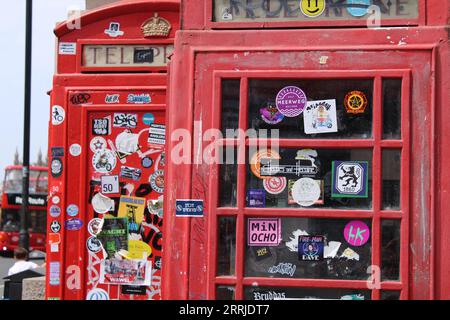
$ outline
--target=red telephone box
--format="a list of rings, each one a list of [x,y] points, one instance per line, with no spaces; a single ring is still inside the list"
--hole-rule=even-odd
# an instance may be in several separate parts
[[[183,30],[176,34],[174,59],[170,62],[171,86],[182,90],[171,90],[169,98],[169,133],[177,129],[190,134],[189,144],[184,144],[182,131],[168,143],[167,199],[165,221],[164,260],[163,299],[241,299],[260,300],[287,299],[429,299],[450,297],[448,282],[449,258],[445,251],[449,244],[445,231],[450,226],[445,210],[450,180],[447,172],[449,147],[443,142],[448,133],[449,113],[444,110],[448,99],[448,33],[445,29],[450,6],[448,1],[425,0],[369,1],[272,1],[185,0],[182,9]],[[180,216],[176,204],[177,199],[203,200],[204,214],[194,217]],[[227,162],[216,160],[222,145],[226,148]],[[228,128],[234,135],[225,135]]]
[[[80,19],[59,24],[54,31],[57,37],[57,66],[51,98],[51,114],[49,138],[49,156],[50,168],[48,218],[47,271],[47,299],[98,300],[112,299],[157,300],[161,297],[162,242],[164,177],[166,162],[165,158],[167,63],[172,52],[175,33],[179,28],[179,0],[156,1],[123,1],[84,13]]]

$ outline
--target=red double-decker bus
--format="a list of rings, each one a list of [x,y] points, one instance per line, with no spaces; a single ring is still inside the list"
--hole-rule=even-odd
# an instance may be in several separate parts
[[[19,244],[20,217],[20,213],[22,202],[22,187],[23,167],[19,165],[9,166],[5,169],[5,174],[3,186],[0,221],[0,252],[5,253],[13,251]],[[28,221],[30,237],[30,250],[34,250],[45,251],[46,225],[47,191],[48,193],[48,169],[45,167],[30,167],[29,207],[29,214]]]

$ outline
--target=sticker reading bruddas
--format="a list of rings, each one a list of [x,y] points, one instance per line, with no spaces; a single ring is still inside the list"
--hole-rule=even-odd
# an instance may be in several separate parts
[[[344,235],[345,239],[350,245],[359,247],[364,245],[369,241],[370,237],[370,228],[364,222],[360,221],[350,221],[345,227],[344,231]]]
[[[304,92],[299,88],[295,86],[287,86],[281,90],[278,94],[276,98],[276,104],[277,108],[280,112],[282,114],[287,117],[296,117],[300,115],[303,111],[307,103],[307,98]]]
[[[309,101],[304,111],[304,129],[306,134],[329,133],[338,131],[337,123],[336,108],[336,99],[331,100]]]
[[[248,246],[278,246],[281,241],[281,219],[275,219],[266,218],[268,219],[258,218],[249,218],[248,221]]]
[[[332,161],[332,198],[368,198],[368,161]]]
[[[149,286],[151,285],[151,262],[146,260],[123,260],[112,259],[108,260],[103,260],[100,269],[100,284],[122,285]]]
[[[324,254],[324,236],[307,236],[303,235],[298,237],[298,246],[299,260],[304,261],[319,261],[323,260]]]

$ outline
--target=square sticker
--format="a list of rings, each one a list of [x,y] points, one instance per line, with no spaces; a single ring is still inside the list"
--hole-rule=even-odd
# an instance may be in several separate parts
[[[304,129],[306,134],[330,133],[334,132],[338,132],[336,110],[336,99],[328,100],[309,101],[303,113],[304,115]]]
[[[119,176],[115,175],[110,175],[112,176],[102,176],[101,179],[101,186],[102,194],[117,194],[120,192],[119,187]]]

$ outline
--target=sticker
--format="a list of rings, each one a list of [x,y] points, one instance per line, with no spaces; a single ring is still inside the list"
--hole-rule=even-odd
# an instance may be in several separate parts
[[[52,286],[59,286],[60,284],[60,263],[58,262],[50,262],[49,271],[49,284]]]
[[[280,263],[276,266],[273,266],[268,269],[268,273],[275,274],[287,275],[291,277],[293,277],[295,273],[297,267],[295,264],[287,263]]]
[[[137,114],[119,113],[115,113],[114,116],[114,120],[113,125],[114,127],[123,128],[136,128],[136,127],[138,123],[138,118]]]
[[[159,200],[149,200],[147,203],[147,208],[151,214],[153,214],[157,216],[162,219],[163,217],[164,209],[163,211],[164,203],[164,196],[161,195],[158,199]]]
[[[176,216],[179,217],[203,217],[204,215],[204,205],[203,200],[176,200]]]
[[[126,217],[130,223],[133,222],[139,224],[141,224],[143,220],[146,202],[146,198],[131,197],[121,196],[120,201],[118,215],[120,217]]]
[[[51,244],[50,247],[50,252],[53,253],[58,253],[59,251],[59,245],[57,244]]]
[[[267,123],[272,125],[280,123],[284,118],[284,115],[279,112],[274,103],[268,103],[266,107],[260,109],[260,113],[263,121]]]
[[[82,152],[82,148],[81,145],[77,144],[73,144],[72,146],[71,144],[69,151],[72,156],[76,157],[80,156]]]
[[[329,133],[334,132],[338,132],[336,110],[336,99],[331,100],[309,101],[304,111],[304,129],[306,134]]]
[[[248,207],[253,207],[264,208],[265,206],[265,201],[266,199],[265,194],[265,190],[259,189],[250,189],[249,191],[248,189],[247,197]]]
[[[150,176],[149,181],[151,186],[154,191],[160,194],[163,194],[164,192],[164,172],[163,170],[159,170]]]
[[[248,246],[256,246],[260,247],[263,246],[278,246],[281,241],[281,219],[251,218],[248,221]]]
[[[368,161],[332,161],[332,191],[331,198],[368,198]]]
[[[62,55],[76,55],[77,49],[77,44],[73,42],[63,42],[59,43],[59,54]]]
[[[299,260],[304,261],[322,261],[324,257],[324,236],[299,236],[298,241],[298,250]]]
[[[111,199],[105,196],[100,193],[98,193],[92,197],[92,205],[95,212],[100,214],[104,214],[114,209],[114,201]]]
[[[115,154],[111,151],[107,149],[105,150],[96,152],[93,157],[92,162],[92,164],[96,172],[103,173],[110,173],[115,167],[117,162]]]
[[[56,157],[64,157],[64,148],[62,147],[55,147],[51,148],[51,154],[53,158]]]
[[[61,215],[61,211],[60,207],[56,206],[57,205],[52,205],[49,210],[50,216],[54,218],[56,218],[60,216]]]
[[[230,21],[233,20],[233,16],[231,12],[230,13],[231,9],[229,8],[223,8],[222,13],[222,20],[226,21]]]
[[[276,104],[277,108],[280,112],[282,114],[287,117],[296,117],[300,115],[303,111],[307,103],[307,98],[304,92],[300,88],[293,86],[288,86],[280,90],[276,98]]]
[[[371,0],[346,0],[346,8],[349,14],[355,17],[361,17],[367,14],[368,8],[369,8],[371,4]]]
[[[271,257],[272,255],[270,248],[271,247],[252,247],[256,262],[257,261],[261,261]]]
[[[152,145],[158,147],[164,146],[166,142],[166,127],[165,125],[157,124],[154,123],[150,125],[149,137],[148,140],[149,145]]]
[[[104,219],[103,226],[101,232],[97,236],[108,255],[108,259],[114,257],[117,252],[118,254],[121,250],[128,251],[128,223],[126,218],[112,218],[110,219]]]
[[[121,287],[121,293],[124,295],[135,295],[144,296],[147,294],[146,291],[146,287],[142,286],[132,286],[124,285],[122,286]]]
[[[92,134],[95,135],[106,136],[111,134],[111,117],[107,117],[103,118],[97,119],[92,119]]]
[[[128,243],[128,252],[124,257],[127,259],[137,259],[135,260],[143,259],[147,259],[152,253],[152,249],[149,245],[142,241],[136,240],[129,240]]]
[[[108,104],[119,104],[120,102],[120,94],[107,94],[105,98],[105,103]]]
[[[66,210],[67,214],[71,217],[74,217],[78,215],[79,211],[79,209],[77,205],[73,204],[72,204],[68,206]]]
[[[143,170],[130,167],[122,166],[120,176],[123,178],[130,179],[135,181],[139,181],[141,179],[142,173],[142,171]]]
[[[88,230],[89,234],[93,236],[97,236],[101,231],[103,226],[104,220],[99,218],[93,218],[88,224]]]
[[[58,233],[49,233],[48,236],[48,243],[51,245],[57,245],[61,243],[61,235]]]
[[[107,147],[107,143],[105,139],[101,137],[96,137],[92,139],[90,143],[90,148],[93,153],[96,153],[101,151],[105,151]]]
[[[56,105],[52,107],[52,125],[58,126],[59,125],[63,123],[65,118],[65,109],[60,106]]]
[[[300,0],[300,6],[301,10],[304,15],[309,17],[314,18],[319,16],[324,12],[326,4],[325,0],[317,0],[313,1],[309,0]]]
[[[340,257],[343,258],[345,258],[349,260],[353,260],[358,261],[360,260],[360,256],[355,251],[350,248],[346,248]]]
[[[104,194],[116,194],[120,193],[119,186],[119,176],[115,175],[111,176],[102,176],[101,179],[101,193]]]
[[[142,120],[145,125],[149,125],[153,124],[155,120],[155,116],[151,113],[148,113],[143,116]]]
[[[134,104],[150,104],[152,101],[150,94],[129,94],[127,98],[127,103]]]
[[[261,179],[263,178],[260,173],[261,163],[261,159],[281,159],[281,157],[277,152],[272,150],[273,149],[265,149],[254,153],[250,161],[250,165],[252,173],[257,177]]]
[[[319,172],[319,168],[316,163],[317,151],[310,149],[304,149],[298,151],[295,158],[296,162],[294,163],[289,159],[284,159],[276,160],[268,158],[264,158],[260,159],[260,177],[266,178],[275,176],[280,177],[315,177]]]
[[[151,269],[151,262],[146,260],[123,260],[112,259],[108,260],[102,260],[100,267],[100,278],[99,283],[103,284],[118,285],[122,285],[149,286],[151,285],[151,278],[152,274]],[[126,269],[126,273],[122,271]]]
[[[307,237],[308,233],[306,231],[299,229],[296,230],[292,232],[292,236],[290,237],[289,241],[286,242],[286,246],[289,250],[289,251],[298,253],[298,238],[301,236],[306,235]]]
[[[297,202],[293,199],[292,192],[292,188],[296,181],[297,180],[288,180],[288,205],[297,204]],[[314,205],[323,205],[324,203],[324,182],[323,180],[319,180],[313,179],[315,181],[319,184],[321,191],[321,196],[318,201],[315,202]]]
[[[120,23],[115,22],[111,22],[108,29],[107,29],[103,32],[113,38],[120,36],[124,36],[124,32],[120,30]]]
[[[321,196],[321,189],[318,182],[310,178],[302,178],[297,180],[292,187],[292,196],[295,202],[301,206],[308,207],[314,205],[318,201]]]
[[[345,96],[344,103],[347,113],[354,114],[359,114],[364,113],[366,108],[368,104],[368,101],[366,96],[363,92],[359,91],[354,91],[350,92]]]
[[[51,173],[52,177],[57,178],[61,176],[63,171],[63,164],[60,158],[53,158],[51,164]]]
[[[147,49],[138,48],[134,48],[133,61],[136,64],[154,63],[154,57],[156,49],[151,48]]]
[[[364,245],[369,241],[370,237],[370,230],[369,228],[364,222],[360,221],[350,221],[346,226],[344,230],[344,236],[346,240],[350,245],[359,247]]]
[[[143,168],[148,168],[152,167],[153,163],[153,160],[152,159],[148,157],[144,157],[141,161],[141,164]]]
[[[60,198],[59,196],[55,196],[53,197],[52,198],[52,203],[56,205],[60,203]]]
[[[96,301],[105,300],[110,300],[109,297],[108,293],[104,290],[99,288],[97,288],[88,292],[87,297],[86,295],[86,300],[98,300]]]
[[[335,258],[340,248],[342,243],[337,241],[329,241],[328,245],[324,247],[324,258]]]
[[[269,193],[275,195],[277,195],[281,193],[286,189],[287,183],[287,179],[284,177],[270,177],[272,178],[264,179],[263,184],[265,190]]]
[[[102,249],[102,245],[99,239],[96,238],[98,237],[92,236],[87,240],[86,244],[88,251],[95,254],[96,253],[100,252]]]
[[[79,219],[68,219],[70,220],[66,220],[65,225],[65,229],[69,231],[77,231],[81,229],[83,225],[83,222]]]
[[[150,184],[141,184],[136,191],[135,194],[138,197],[144,197],[150,194],[152,190]]]
[[[75,93],[72,95],[71,96],[70,101],[73,105],[92,104],[92,102],[90,102],[91,98],[91,95],[88,93],[78,92],[80,93]]]
[[[154,268],[157,270],[161,270],[162,266],[162,257],[156,256],[154,262],[155,260],[154,264]]]
[[[53,221],[50,226],[51,231],[54,233],[59,233],[61,230],[61,226],[59,222],[57,221]]]
[[[134,134],[130,131],[129,130],[125,130],[125,131],[119,134],[116,138],[116,152],[119,158],[124,158],[136,152],[140,149],[139,146],[139,134]]]

